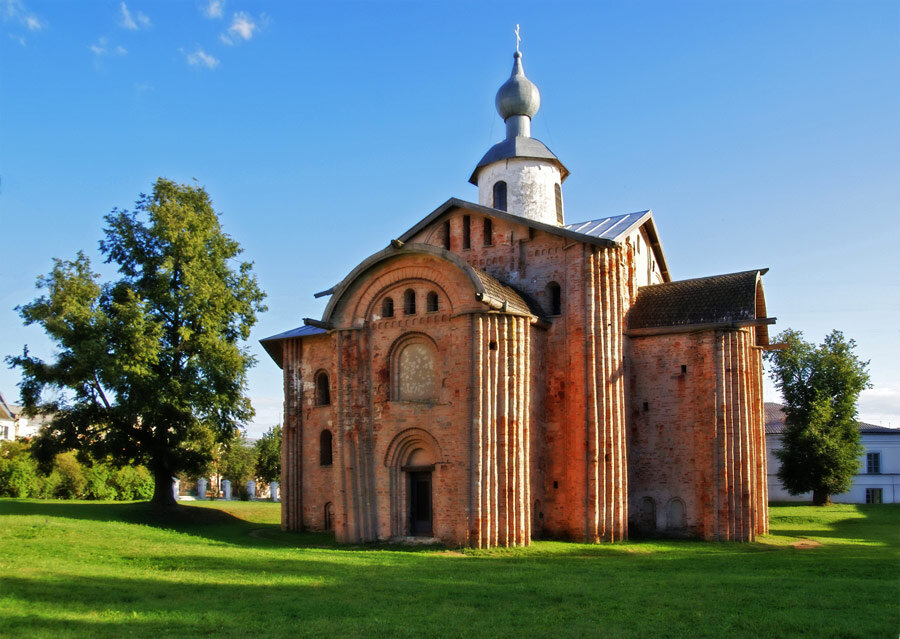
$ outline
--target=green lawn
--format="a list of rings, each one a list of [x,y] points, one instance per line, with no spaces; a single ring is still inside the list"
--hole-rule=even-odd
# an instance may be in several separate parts
[[[178,522],[164,524],[147,517],[144,504],[0,499],[0,637],[246,637],[357,636],[448,637],[494,636],[573,637],[896,637],[900,628],[900,506],[773,506],[772,534],[753,544],[682,541],[639,541],[608,545],[538,542],[528,549],[484,551],[412,550],[388,546],[336,547],[327,535],[284,533],[278,529],[279,505],[266,503],[210,502],[184,506]]]

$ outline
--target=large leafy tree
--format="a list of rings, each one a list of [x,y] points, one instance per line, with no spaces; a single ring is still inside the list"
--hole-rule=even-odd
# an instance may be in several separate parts
[[[105,217],[105,236],[99,247],[107,262],[118,266],[118,279],[103,284],[83,252],[71,261],[55,260],[51,272],[36,281],[41,295],[18,310],[26,325],[39,324],[57,345],[55,360],[47,363],[31,355],[26,347],[22,355],[7,360],[22,371],[21,396],[28,412],[54,415],[35,443],[37,453],[47,459],[60,450],[75,449],[98,459],[110,458],[118,464],[144,463],[155,476],[154,504],[174,504],[170,479],[177,473],[195,474],[208,465],[214,443],[230,440],[238,426],[254,415],[245,392],[247,371],[255,362],[244,346],[264,299],[249,262],[237,261],[242,250],[237,242],[223,232],[206,190],[159,178],[150,195],[141,194],[133,211],[114,210]]]
[[[794,495],[812,491],[814,505],[824,505],[830,502],[830,496],[848,490],[859,467],[858,457],[862,454],[857,419],[857,400],[862,390],[869,387],[868,362],[860,361],[854,352],[855,340],[847,340],[839,330],[832,331],[819,346],[805,342],[801,332],[788,329],[777,337],[777,341],[784,344],[784,349],[767,352],[767,358],[771,367],[770,375],[783,396],[786,424],[782,449],[776,452],[781,464],[778,476],[785,488]]]

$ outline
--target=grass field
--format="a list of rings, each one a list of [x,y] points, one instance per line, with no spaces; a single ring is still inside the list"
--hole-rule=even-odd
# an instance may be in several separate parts
[[[143,504],[0,499],[0,637],[332,637],[363,636],[418,637],[777,637],[897,637],[900,626],[900,506],[777,506],[770,509],[772,534],[753,544],[682,541],[639,541],[608,545],[538,542],[526,549],[484,551],[400,548],[388,546],[336,547],[327,535],[284,533],[278,529],[279,505],[267,503],[209,502],[183,506],[178,522],[160,523],[149,517]]]

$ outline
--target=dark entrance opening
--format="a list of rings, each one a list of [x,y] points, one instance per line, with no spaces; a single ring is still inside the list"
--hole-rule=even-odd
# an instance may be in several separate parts
[[[410,523],[409,530],[411,536],[430,536],[432,532],[432,499],[431,472],[409,472],[409,501]]]

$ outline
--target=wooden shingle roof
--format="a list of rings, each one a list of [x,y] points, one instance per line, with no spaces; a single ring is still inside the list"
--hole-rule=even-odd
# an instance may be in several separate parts
[[[669,282],[641,287],[635,303],[629,311],[627,322],[629,332],[643,332],[659,329],[682,327],[694,327],[735,326],[770,323],[761,321],[765,316],[765,304],[761,292],[760,277],[769,269],[759,269],[741,272],[694,279]]]

